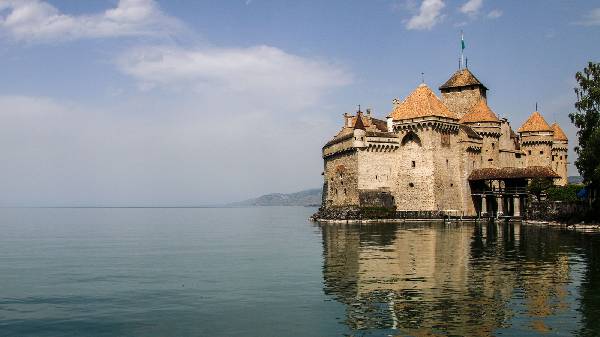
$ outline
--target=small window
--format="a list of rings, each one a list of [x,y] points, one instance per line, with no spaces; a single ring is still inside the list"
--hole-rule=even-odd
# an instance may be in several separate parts
[[[411,164],[412,168],[415,168],[416,166],[416,162],[414,161],[413,160]]]
[[[409,187],[414,187],[414,185],[411,181],[411,183],[409,183]]]
[[[452,184],[451,182],[450,187],[453,187],[453,183]]]
[[[343,173],[339,173],[339,178],[342,179],[343,177]]]
[[[540,151],[540,155],[543,155],[544,153],[544,151]]]
[[[340,181],[340,184],[343,185],[343,181]]]
[[[475,161],[472,162],[472,166],[474,169],[475,165]]]
[[[521,158],[521,154],[516,153],[515,156],[517,158]]]
[[[562,160],[562,156],[560,156],[559,159]]]
[[[530,149],[528,152],[528,155],[531,155],[532,153]]]
[[[450,160],[446,159],[446,163],[447,169],[449,166],[449,161]]]
[[[491,143],[492,149],[495,149],[495,143]]]
[[[375,179],[378,180],[378,176],[376,175],[375,174]]]
[[[347,195],[347,191],[348,190],[344,189],[344,195]]]
[[[493,159],[489,158],[491,159],[488,159],[488,162],[493,162]]]

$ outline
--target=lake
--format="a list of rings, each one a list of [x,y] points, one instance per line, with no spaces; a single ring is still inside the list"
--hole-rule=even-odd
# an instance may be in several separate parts
[[[600,237],[522,225],[435,224],[431,223],[364,225],[316,225],[306,220],[316,209],[299,207],[247,208],[0,208],[0,336],[367,336],[517,336],[600,336]]]

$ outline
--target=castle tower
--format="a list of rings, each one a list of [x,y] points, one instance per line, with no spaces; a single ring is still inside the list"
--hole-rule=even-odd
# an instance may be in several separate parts
[[[461,118],[480,100],[487,101],[487,88],[472,74],[468,68],[463,68],[454,73],[439,89],[441,91],[442,101],[448,108],[452,112],[460,118]]]
[[[465,115],[460,119],[459,123],[468,125],[483,137],[482,151],[481,149],[482,159],[481,168],[496,167],[501,167],[500,160],[500,150],[501,122],[497,116],[489,107],[484,99],[481,99],[471,107]]]
[[[552,129],[538,111],[534,111],[527,120],[518,130],[521,137],[521,148],[525,153],[526,157],[525,164],[526,167],[537,166],[541,166],[552,167],[552,159],[551,154],[554,141],[554,133]]]
[[[393,130],[400,141],[400,145],[396,159],[397,173],[395,184],[392,188],[396,201],[398,210],[417,210],[428,211],[462,209],[460,181],[460,163],[458,141],[459,128],[457,116],[449,110],[427,85],[421,84],[405,99],[400,103],[395,105],[393,110],[388,117],[391,122]]]
[[[557,184],[563,186],[568,183],[567,161],[568,143],[568,139],[563,131],[557,123],[553,123],[551,127],[554,133],[553,139],[552,152],[552,169],[562,177],[557,180]]]

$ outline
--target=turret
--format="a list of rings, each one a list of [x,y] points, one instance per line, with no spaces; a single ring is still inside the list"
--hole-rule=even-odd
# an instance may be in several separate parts
[[[362,111],[358,110],[356,117],[356,120],[353,127],[353,133],[354,137],[353,146],[359,148],[367,147],[366,146],[366,130],[365,126],[363,122],[363,118]]]
[[[501,167],[499,154],[500,152],[501,122],[497,116],[489,107],[484,99],[481,99],[471,107],[465,115],[458,121],[462,124],[465,124],[469,126],[481,136],[483,137],[482,152],[482,167]]]
[[[551,128],[553,131],[552,158],[552,167],[555,172],[561,176],[556,183],[563,186],[568,183],[567,161],[568,145],[568,139],[564,132],[557,123],[552,123]]]
[[[471,72],[468,68],[463,68],[454,73],[439,89],[441,93],[443,103],[447,106],[449,110],[461,118],[470,111],[468,110],[481,100],[487,101],[487,89]]]
[[[518,129],[521,139],[521,148],[525,153],[526,157],[525,164],[527,167],[536,166],[544,166],[551,167],[552,160],[551,155],[552,146],[554,141],[554,133],[552,129],[538,111],[534,111],[523,125]]]

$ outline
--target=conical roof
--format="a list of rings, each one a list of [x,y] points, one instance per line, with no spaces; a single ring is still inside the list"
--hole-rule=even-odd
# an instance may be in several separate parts
[[[486,91],[487,89],[475,76],[468,68],[463,68],[454,73],[443,85],[439,87],[440,90],[449,88],[469,86],[472,85],[479,85],[483,87]]]
[[[469,112],[462,117],[459,122],[462,123],[489,122],[499,122],[497,115],[490,109],[485,100],[481,99],[474,106],[469,109]]]
[[[530,116],[525,122],[518,130],[518,132],[529,132],[548,131],[552,131],[552,130],[541,114],[537,110],[530,115]]]
[[[421,84],[407,97],[393,109],[389,116],[393,118],[393,120],[399,120],[423,117],[434,116],[449,118],[458,119],[456,115],[450,111],[448,109],[439,99],[431,89],[426,84]]]
[[[362,112],[360,111],[358,111],[355,120],[353,128],[356,129],[366,130],[365,129],[365,124],[363,123]]]
[[[552,124],[551,127],[554,132],[554,140],[561,141],[568,141],[568,139],[566,135],[560,126],[556,122]]]

